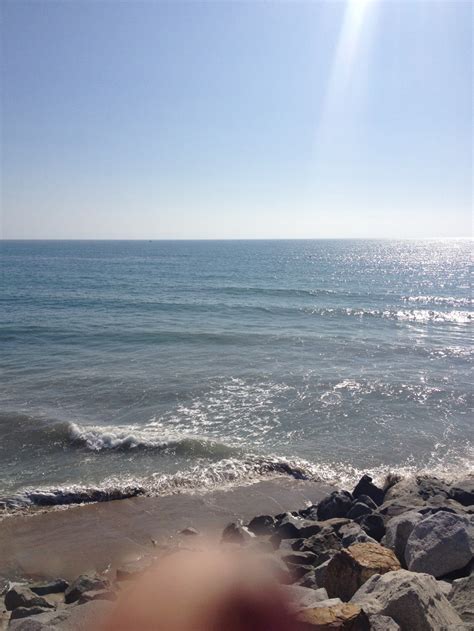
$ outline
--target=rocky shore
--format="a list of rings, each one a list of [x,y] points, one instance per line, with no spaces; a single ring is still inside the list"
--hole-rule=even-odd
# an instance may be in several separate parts
[[[262,562],[271,563],[281,583],[282,592],[290,602],[301,628],[322,631],[337,629],[356,631],[437,631],[474,630],[474,474],[454,482],[426,476],[402,479],[389,476],[383,487],[376,486],[369,475],[364,476],[352,491],[334,490],[318,502],[288,513],[258,515],[246,523],[234,522],[225,526],[220,545],[236,548],[243,547],[262,557]],[[27,582],[4,583],[1,627],[14,631],[44,631],[52,629],[75,631],[86,628],[114,607],[114,602],[129,582],[144,572],[163,555],[169,555],[179,548],[198,548],[204,546],[204,539],[193,527],[181,531],[173,544],[156,547],[152,553],[116,569],[113,574],[84,574],[69,582],[61,579],[40,583]]]

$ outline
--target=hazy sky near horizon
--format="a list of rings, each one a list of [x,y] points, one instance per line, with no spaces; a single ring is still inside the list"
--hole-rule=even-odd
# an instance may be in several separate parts
[[[2,109],[2,197],[1,234],[3,238],[209,238],[444,237],[471,236],[472,162],[472,2],[453,0],[324,0],[309,2],[150,2],[2,1]]]

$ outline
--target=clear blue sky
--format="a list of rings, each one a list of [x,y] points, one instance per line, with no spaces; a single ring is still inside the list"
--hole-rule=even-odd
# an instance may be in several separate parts
[[[2,237],[7,238],[183,238],[434,237],[470,236],[472,183],[472,3],[468,0],[368,0],[296,2],[123,2],[3,0],[2,5]]]

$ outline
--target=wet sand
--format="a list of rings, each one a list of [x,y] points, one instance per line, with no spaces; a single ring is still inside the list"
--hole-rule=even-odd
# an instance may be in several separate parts
[[[143,497],[72,507],[62,510],[50,510],[27,515],[21,514],[9,517],[0,522],[0,577],[11,579],[23,577],[42,578],[74,578],[80,573],[94,570],[101,571],[154,552],[155,548],[153,542],[166,543],[183,528],[192,527],[211,536],[219,534],[223,526],[236,519],[249,519],[258,514],[273,514],[303,508],[308,502],[315,503],[332,489],[327,484],[283,478],[279,478],[241,487],[199,495],[185,494],[163,497]]]

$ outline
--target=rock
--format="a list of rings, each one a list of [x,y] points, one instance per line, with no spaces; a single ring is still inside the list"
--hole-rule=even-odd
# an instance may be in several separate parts
[[[315,606],[322,601],[327,601],[328,597],[327,593],[325,589],[309,589],[304,587],[292,585],[282,588],[286,597],[290,602],[294,606],[298,609],[301,609]]]
[[[332,557],[326,561],[315,568],[314,573],[315,582],[318,587],[324,587],[325,584],[327,568],[329,564]]]
[[[474,544],[474,535],[473,526],[466,517],[442,511],[420,521],[416,524],[408,538],[405,550],[405,557],[408,569],[414,571],[428,573],[437,578],[462,568],[468,564],[473,556]]]
[[[66,580],[59,578],[51,582],[45,583],[36,583],[29,586],[32,591],[38,595],[43,595],[55,593],[59,593],[63,592],[68,588],[69,584]]]
[[[474,505],[474,475],[472,475],[462,480],[458,480],[454,485],[452,485],[448,492],[448,497],[464,506],[470,506]]]
[[[470,576],[453,581],[451,590],[448,596],[448,599],[463,621],[473,626],[474,628],[474,574],[471,574]]]
[[[288,563],[296,565],[314,565],[317,560],[317,556],[313,553],[309,551],[304,552],[293,552],[288,554],[284,553],[282,557],[285,563]]]
[[[410,511],[391,518],[386,524],[386,533],[382,540],[383,545],[387,546],[394,551],[402,566],[406,567],[405,554],[405,550],[408,539],[416,524],[423,519],[422,515],[416,511]]]
[[[303,522],[303,520],[290,514],[286,514],[277,524],[277,534],[280,539],[292,539],[300,537],[299,530]]]
[[[79,576],[65,591],[65,602],[69,604],[78,601],[82,594],[89,591],[108,589],[110,585],[108,580],[97,575],[84,575]]]
[[[316,521],[318,520],[317,513],[317,505],[311,505],[306,508],[299,511],[299,516],[305,519],[310,519],[308,520]]]
[[[372,498],[367,495],[361,494],[363,495],[358,495],[356,499],[357,501],[362,503],[371,508],[375,511],[378,507],[377,505],[372,499]]]
[[[199,534],[199,532],[195,529],[191,527],[186,527],[179,532],[180,535],[187,536],[195,536]]]
[[[362,543],[366,542],[377,543],[375,540],[368,536],[366,532],[362,529],[360,525],[354,522],[352,522],[344,526],[340,529],[339,534],[341,537],[341,541],[342,547],[348,547],[356,543]]]
[[[396,498],[392,500],[386,501],[378,508],[378,513],[388,518],[394,517],[404,513],[422,509],[427,504],[420,498],[414,496],[407,499],[403,498]]]
[[[4,600],[6,610],[11,611],[19,607],[26,608],[34,607],[53,608],[53,606],[43,598],[32,591],[29,587],[22,585],[15,585],[6,592]]]
[[[316,555],[316,558],[314,562],[315,565],[319,565],[334,555],[335,551],[341,549],[342,545],[339,539],[335,533],[331,531],[324,531],[320,533],[303,540],[300,549],[302,551],[309,551]]]
[[[404,631],[449,631],[463,628],[461,619],[440,590],[434,578],[426,574],[413,573],[406,570],[400,570],[372,576],[356,593],[350,603],[359,604],[368,615],[379,614],[391,617]]]
[[[116,593],[110,590],[92,590],[83,593],[78,600],[78,604],[81,605],[88,602],[97,600],[114,601],[117,599]]]
[[[352,521],[346,517],[344,518],[333,518],[322,521],[321,525],[326,532],[331,528],[334,532],[339,533],[341,528],[346,525],[352,523]]]
[[[377,543],[360,543],[341,550],[331,560],[327,568],[324,585],[330,597],[338,597],[347,602],[369,578],[375,574],[383,574],[400,568],[400,564],[393,552]]]
[[[385,491],[374,484],[372,480],[372,477],[366,474],[361,478],[354,489],[352,494],[354,498],[358,498],[363,495],[369,496],[378,507],[383,503],[385,495]]]
[[[353,504],[346,516],[350,519],[356,519],[365,515],[371,514],[374,511],[364,503],[358,501]]]
[[[252,539],[255,535],[242,525],[234,523],[229,523],[225,528],[222,535],[222,543],[234,543],[243,544],[247,542]]]
[[[248,530],[256,535],[269,535],[273,533],[275,525],[275,520],[272,516],[266,515],[262,515],[253,518],[248,525]]]
[[[326,607],[316,607],[304,609],[298,614],[297,619],[302,625],[302,629],[318,631],[331,631],[335,630],[344,631],[370,631],[370,624],[367,616],[360,606],[347,603]]]
[[[316,521],[305,520],[299,529],[299,536],[304,539],[306,539],[321,532],[324,528],[323,523]]]
[[[352,501],[352,497],[350,493],[346,491],[334,491],[320,502],[317,509],[317,514],[320,521],[328,520],[332,518],[341,517],[345,517],[351,508]]]
[[[377,541],[380,542],[385,534],[385,529],[384,520],[382,516],[378,514],[374,513],[372,514],[366,515],[359,519],[358,518],[358,522],[361,526],[368,536]]]
[[[13,610],[11,615],[10,620],[18,619],[36,615],[50,611],[50,609],[45,607],[36,606],[26,607],[20,606]]]
[[[371,631],[400,631],[400,627],[391,617],[376,614],[369,617]]]
[[[452,589],[452,586],[450,582],[442,580],[437,580],[437,584],[440,589],[447,598],[448,598],[450,593]]]

